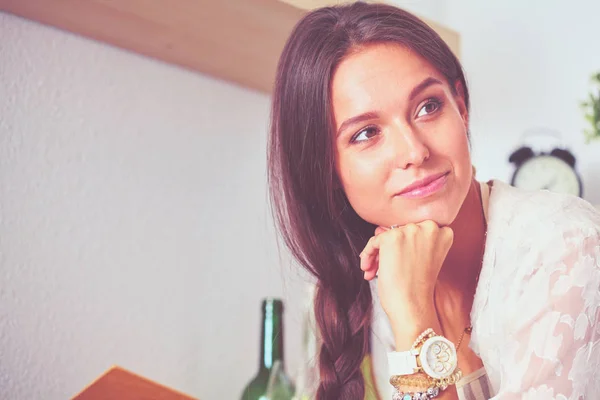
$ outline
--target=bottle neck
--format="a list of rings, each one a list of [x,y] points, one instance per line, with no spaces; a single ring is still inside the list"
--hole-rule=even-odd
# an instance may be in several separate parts
[[[284,355],[283,350],[283,306],[281,301],[274,299],[267,299],[263,301],[263,315],[262,332],[261,349],[260,370],[270,370],[276,361],[281,361],[280,369],[283,369]]]

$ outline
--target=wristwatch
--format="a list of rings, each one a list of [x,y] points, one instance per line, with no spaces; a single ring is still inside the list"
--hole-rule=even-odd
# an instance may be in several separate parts
[[[457,367],[457,355],[455,345],[445,337],[436,335],[428,338],[420,347],[414,348],[408,351],[388,353],[388,364],[390,375],[411,375],[416,373],[423,372],[433,379],[443,379],[447,378],[453,374]]]

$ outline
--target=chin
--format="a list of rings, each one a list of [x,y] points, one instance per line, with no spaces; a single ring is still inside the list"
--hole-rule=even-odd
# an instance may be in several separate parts
[[[454,212],[446,207],[442,209],[438,209],[438,207],[427,207],[416,210],[412,214],[406,221],[404,225],[411,223],[415,223],[415,224],[429,220],[436,222],[440,227],[452,225],[457,216],[459,212]]]
[[[457,217],[460,209],[460,205],[454,205],[455,201],[449,201],[448,197],[441,200],[437,199],[429,203],[420,205],[410,204],[411,205],[404,204],[401,206],[396,205],[382,214],[380,209],[377,215],[366,213],[358,213],[361,218],[377,226],[389,227],[393,225],[398,225],[417,224],[429,220],[436,222],[441,227],[451,225]]]
[[[454,220],[453,218],[450,218],[446,216],[437,215],[434,215],[430,216],[424,216],[413,222],[414,223],[418,223],[423,222],[429,220],[436,222],[440,227],[448,226],[451,225]]]

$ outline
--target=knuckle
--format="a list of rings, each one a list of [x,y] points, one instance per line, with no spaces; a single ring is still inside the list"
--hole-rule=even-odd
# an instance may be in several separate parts
[[[444,227],[443,229],[443,233],[444,237],[448,240],[453,240],[454,234],[453,230],[452,229],[448,227]]]
[[[380,236],[380,240],[384,242],[386,242],[390,240],[392,240],[396,237],[398,233],[398,229],[394,229],[390,230],[381,235]]]
[[[412,223],[405,225],[403,229],[401,230],[405,231],[403,232],[409,235],[414,235],[419,229],[419,228],[416,224]]]
[[[431,233],[435,232],[435,231],[439,230],[439,228],[437,224],[434,221],[430,220],[426,220],[421,223],[421,226],[426,232]]]
[[[393,229],[380,236],[381,239],[380,239],[382,243],[388,244],[397,242],[403,235],[402,229]]]

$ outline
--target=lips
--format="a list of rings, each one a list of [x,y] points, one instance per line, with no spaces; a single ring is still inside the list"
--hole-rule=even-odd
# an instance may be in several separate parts
[[[444,172],[442,173],[434,174],[427,177],[423,179],[417,181],[407,186],[395,195],[400,196],[410,194],[413,192],[418,192],[426,188],[435,182],[441,179],[446,177],[450,172]]]

